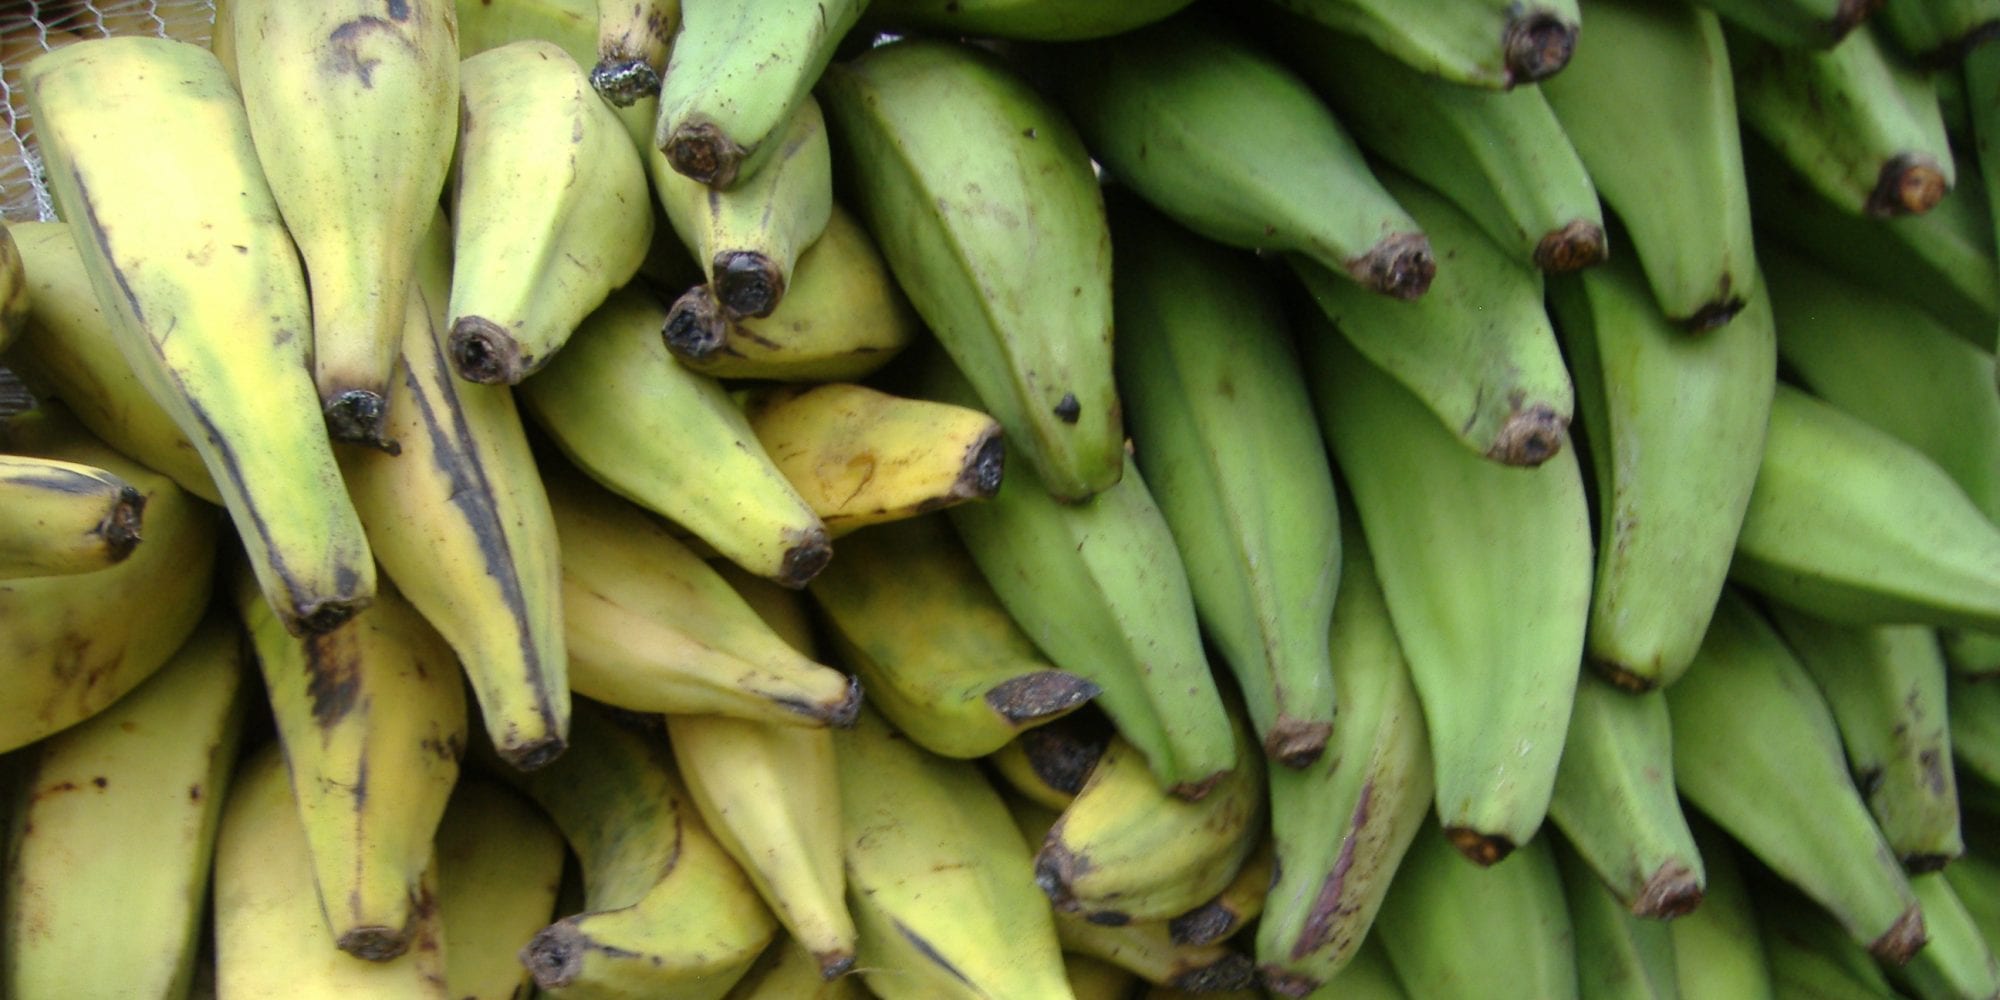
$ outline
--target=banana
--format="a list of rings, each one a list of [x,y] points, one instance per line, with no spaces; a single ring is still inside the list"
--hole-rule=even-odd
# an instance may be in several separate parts
[[[1071,990],[1077,1000],[1130,1000],[1139,981],[1134,974],[1105,960],[1073,953],[1064,953],[1063,959]]]
[[[1599,543],[1586,650],[1591,667],[1620,686],[1640,691],[1672,683],[1685,671],[1701,641],[1727,573],[1762,455],[1777,366],[1772,302],[1760,284],[1725,336],[1689,337],[1661,313],[1636,263],[1627,256],[1584,274],[1549,282],[1549,309],[1568,354],[1581,419],[1585,457],[1593,471]]]
[[[1058,914],[1055,919],[1059,939],[1065,952],[1088,956],[1113,964],[1154,985],[1203,994],[1221,993],[1252,988],[1255,980],[1254,967],[1247,956],[1225,944],[1176,944],[1165,921],[1136,921],[1120,926],[1109,926],[1092,922],[1077,914]]]
[[[1339,336],[1416,396],[1463,445],[1493,461],[1512,466],[1538,466],[1561,450],[1574,407],[1574,387],[1544,303],[1542,274],[1509,255],[1441,194],[1384,169],[1383,184],[1418,218],[1442,258],[1451,263],[1426,297],[1410,305],[1364,294],[1310,262],[1294,257],[1288,261],[1338,334],[1318,324],[1306,337]]]
[[[15,997],[182,995],[192,977],[216,829],[249,702],[240,634],[231,621],[211,616],[154,676],[102,713],[23,752],[21,783],[5,855],[7,872],[1,897],[0,988]],[[116,930],[118,945],[107,949],[105,937]]]
[[[616,292],[582,324],[571,350],[516,391],[525,411],[572,461],[618,494],[672,520],[739,565],[791,587],[801,587],[824,567],[832,554],[825,525],[768,456],[742,412],[713,378],[685,370],[666,350],[659,332],[666,310],[646,288],[630,286]]]
[[[1338,586],[1340,528],[1334,486],[1288,324],[1271,285],[1249,258],[1195,237],[1130,199],[1113,202],[1116,310],[1122,334],[1117,360],[1120,389],[1136,444],[1136,460],[1177,543],[1200,621],[1232,671],[1264,755],[1288,767],[1306,766],[1322,752],[1333,726],[1336,688],[1327,666],[1328,627]]]
[[[43,402],[37,409],[0,421],[0,451],[77,462],[107,469],[141,490],[146,506],[147,541],[120,563],[93,573],[0,580],[0,634],[7,636],[7,683],[0,686],[0,753],[26,745],[97,714],[160,669],[192,633],[208,603],[221,529],[215,509],[196,501],[166,478],[124,457],[91,436],[57,402]]]
[[[1823,1000],[1888,1000],[1896,995],[1880,963],[1851,938],[1828,912],[1777,880],[1768,877],[1756,880],[1755,892],[1759,928],[1774,990],[1778,997]]]
[[[1705,5],[1716,11],[1729,27],[1754,34],[1774,44],[1790,49],[1829,49],[1835,46],[1880,9],[1885,0],[1780,0],[1704,0]]]
[[[741,399],[745,417],[765,453],[835,537],[865,526],[989,498],[998,491],[1003,475],[1005,450],[999,424],[983,411],[934,401],[905,398],[852,382],[750,388]]]
[[[842,855],[840,789],[833,736],[829,730],[781,726],[714,715],[669,715],[665,724],[675,761],[700,816],[726,852],[737,862],[795,943],[812,954],[822,979],[832,980],[848,972],[855,962],[856,927],[847,909]]]
[[[1266,990],[1284,997],[1302,997],[1330,987],[1356,966],[1400,860],[1428,816],[1434,789],[1431,757],[1422,710],[1384,601],[1374,563],[1353,516],[1343,518],[1341,586],[1331,625],[1331,665],[1340,712],[1329,751],[1305,770],[1272,769],[1268,776],[1275,872],[1254,939],[1260,976]]]
[[[1579,35],[1579,4],[1574,0],[1535,0],[1526,3],[1503,0],[1449,0],[1426,7],[1420,17],[1393,0],[1272,0],[1277,6],[1358,37],[1420,71],[1462,85],[1503,90],[1553,77],[1569,64]]]
[[[432,226],[409,303],[398,371],[384,428],[400,442],[399,456],[368,448],[346,448],[339,455],[344,479],[379,563],[400,592],[447,640],[463,665],[497,752],[515,766],[533,769],[563,751],[570,701],[561,611],[560,566],[553,517],[510,389],[459,380],[447,362],[444,318],[449,272],[449,233],[440,216]]]
[[[1837,917],[1850,936],[1887,964],[1901,964],[1924,943],[1925,923],[1905,875],[1849,775],[1833,715],[1813,681],[1771,625],[1740,596],[1726,591],[1693,667],[1665,692],[1671,721],[1675,781],[1683,797],[1786,879]]]
[[[1981,928],[1941,871],[1913,875],[1910,882],[1924,911],[1930,941],[1905,965],[1891,971],[1891,978],[1904,986],[1911,995],[1928,1000],[1968,997],[1989,999],[2000,995],[2000,965]]]
[[[1672,736],[1667,703],[1662,692],[1627,693],[1592,675],[1580,681],[1549,813],[1569,847],[1635,917],[1664,919],[1682,916],[1701,902],[1705,878],[1703,863],[1683,813],[1674,782]]]
[[[724,1000],[867,1000],[872,996],[863,985],[860,975],[842,975],[830,980],[822,979],[818,961],[795,941],[782,937],[773,943],[727,994]]]
[[[311,320],[299,261],[258,164],[242,102],[211,53],[190,43],[124,36],[73,45],[34,61],[29,77],[36,133],[61,214],[71,224],[100,304],[110,306],[120,352],[147,390],[196,446],[218,485],[266,597],[291,632],[325,632],[368,605],[375,589],[375,567],[357,516],[344,490],[309,375]]]
[[[1991,785],[2000,785],[2000,682],[1975,680],[1954,674],[1947,678],[1947,698],[1948,724],[1956,766],[1964,772]]]
[[[597,59],[590,71],[590,82],[596,91],[615,106],[627,107],[644,98],[657,96],[674,37],[680,25],[681,0],[597,0]]]
[[[1521,85],[1504,92],[1468,88],[1421,71],[1359,39],[1297,16],[1273,20],[1259,35],[1311,84],[1362,148],[1446,196],[1497,245],[1519,260],[1547,273],[1563,273],[1593,266],[1610,255],[1598,194],[1587,171],[1537,85]]]
[[[1009,815],[1006,804],[971,762],[936,757],[906,740],[873,711],[863,709],[854,727],[835,733],[842,821],[841,840],[851,912],[860,934],[856,966],[872,992],[886,1000],[1061,1000],[1070,996],[1054,919],[1036,884],[1029,846]]]
[[[1471,452],[1389,374],[1377,368],[1321,319],[1304,337],[1304,354],[1322,426],[1377,567],[1384,597],[1424,711],[1436,780],[1436,814],[1466,856],[1489,865],[1531,839],[1546,815],[1581,664],[1592,568],[1589,512],[1574,449],[1563,449],[1534,469],[1503,466]]]
[[[236,75],[260,164],[303,263],[311,301],[311,356],[315,382],[332,438],[394,449],[383,425],[417,259],[445,183],[459,124],[459,52],[453,0],[398,0],[385,8],[375,0],[299,4],[293,0],[232,0],[231,15]]]
[[[0,454],[0,579],[85,573],[103,569],[127,559],[142,540],[144,493],[115,474],[103,468],[55,459]]]
[[[1964,852],[1947,717],[1947,669],[1934,630],[1921,626],[1841,626],[1780,606],[1771,606],[1768,616],[1821,690],[1837,724],[1852,774],[1885,838],[1908,872],[1937,871]]]
[[[1452,838],[1433,828],[1415,837],[1375,923],[1400,983],[1415,997],[1519,997],[1546,1000],[1578,997],[1578,965],[1572,938],[1574,931],[1551,837],[1537,837],[1492,866],[1481,868],[1462,856]],[[1494,956],[1499,956],[1505,975],[1495,975]],[[1481,943],[1478,949],[1465,947],[1468,940]]]
[[[1969,52],[2000,35],[2000,4],[1989,0],[1928,0],[1924,4],[1887,3],[1877,20],[1901,49],[1927,68],[1946,67],[1965,59]]]
[[[30,312],[26,331],[1,357],[40,397],[60,399],[68,411],[96,437],[148,467],[165,474],[187,492],[219,506],[223,499],[194,444],[144,388],[118,349],[115,326],[99,304],[68,224],[59,222],[21,222],[10,225],[10,233],[27,267]]]
[[[1990,948],[2000,943],[2000,865],[1991,857],[1977,850],[1964,855],[1942,870],[1942,874],[1961,904],[1965,907]]]
[[[1200,235],[1231,246],[1299,254],[1370,292],[1405,301],[1424,296],[1436,272],[1436,257],[1420,223],[1373,175],[1353,139],[1306,82],[1243,35],[1217,20],[1188,15],[1082,46],[1062,61],[1056,87],[1089,148],[1108,172],[1170,217]]]
[[[1955,180],[1955,166],[1932,76],[1905,64],[1866,26],[1826,50],[1791,49],[1736,31],[1726,31],[1739,115],[1746,127],[1759,133],[1782,158],[1824,196],[1847,211],[1876,216],[1929,212],[1950,190]]]
[[[1067,807],[1079,791],[1107,747],[1112,730],[1100,713],[1072,714],[1019,733],[1015,738],[984,757],[991,774],[1015,794],[1047,809],[1059,811]]]
[[[583,909],[542,928],[520,951],[520,962],[530,970],[538,987],[549,995],[662,1000],[720,1000],[776,936],[777,924],[748,879],[700,819],[658,733],[629,728],[603,706],[579,700],[573,717],[571,751],[537,772],[500,771],[502,777],[534,799],[561,830],[581,866],[584,889]]]
[[[1742,876],[1733,843],[1712,825],[1696,819],[1692,825],[1708,878],[1702,905],[1667,924],[1673,943],[1676,978],[1684,1000],[1776,1000],[1771,968],[1759,930],[1759,916]]]
[[[945,757],[968,758],[989,754],[1037,727],[1070,714],[1100,693],[1099,685],[1054,667],[1007,611],[940,513],[873,526],[842,539],[841,556],[806,589],[819,608],[838,660],[857,676],[871,703],[919,746]]]
[[[446,979],[450,996],[462,1000],[512,1000],[532,989],[532,981],[515,952],[552,919],[564,867],[565,845],[557,828],[533,803],[493,779],[475,774],[463,777],[454,788],[439,827],[436,844],[437,907],[444,929]]]
[[[1721,327],[1746,305],[1757,281],[1750,214],[1729,55],[1715,12],[1695,4],[1626,0],[1594,0],[1590,5],[1590,40],[1562,74],[1544,83],[1541,89],[1606,204],[1621,220],[1660,308],[1671,321],[1698,331]]]
[[[445,1000],[448,995],[443,935],[435,899],[435,875],[428,868],[419,887],[424,905],[413,910],[412,945],[398,957],[382,961],[368,961],[334,948],[329,925],[314,893],[314,865],[299,801],[295,800],[279,745],[268,743],[251,752],[236,770],[221,816],[214,853],[213,902],[216,995],[223,997],[312,1000],[365,997],[387,1000]]]
[[[1191,0],[872,0],[864,14],[862,27],[901,30],[917,29],[945,36],[984,37],[1039,41],[1075,41],[1116,35],[1165,18],[1190,4]]]
[[[920,323],[873,240],[852,213],[835,202],[823,233],[800,253],[785,295],[769,317],[726,317],[706,287],[693,288],[674,301],[663,329],[668,349],[689,369],[716,377],[816,382],[860,380],[885,365],[922,334]]]
[[[873,48],[850,62],[829,65],[817,90],[831,129],[836,173],[846,179],[848,203],[871,233],[916,311],[975,387],[980,407],[999,419],[1010,444],[1055,497],[1080,502],[1117,482],[1123,468],[1122,429],[1111,353],[1112,299],[1108,233],[1090,156],[1065,116],[997,58],[970,45],[911,39]]]
[[[721,577],[645,511],[599,488],[580,473],[545,464],[544,482],[554,513],[561,554],[564,629],[573,691],[631,711],[717,714],[784,725],[815,727],[846,724],[858,707],[861,691],[849,678],[800,654],[779,637]]]
[[[819,103],[807,93],[769,138],[770,151],[756,173],[720,191],[673,170],[664,152],[645,150],[654,190],[676,234],[701,266],[711,294],[727,318],[769,317],[784,298],[802,252],[822,235],[829,221],[833,203],[832,164],[826,125]]]
[[[466,58],[461,68],[462,119],[449,207],[455,239],[449,304],[450,352],[455,372],[473,382],[517,384],[543,366],[595,308],[636,273],[650,246],[654,222],[644,162],[619,117],[591,88],[575,59],[555,43],[522,39]]]
[[[4,354],[9,346],[24,333],[29,319],[31,295],[24,259],[8,224],[0,224],[0,354]]]
[[[1212,944],[1229,938],[1259,919],[1276,873],[1275,843],[1268,837],[1260,836],[1235,876],[1214,898],[1168,920],[1170,938],[1177,944],[1188,945]]]
[[[1035,857],[1035,879],[1059,912],[1079,914],[1091,922],[1121,924],[1136,920],[1169,920],[1208,900],[1227,888],[1264,837],[1266,798],[1264,771],[1239,705],[1232,705],[1232,724],[1239,763],[1198,802],[1178,801],[1155,780],[1143,755],[1130,743],[1114,735],[1082,786],[1039,845]]]
[[[1324,986],[1308,995],[1306,1000],[1408,1000],[1407,995],[1397,980],[1379,938],[1371,936],[1363,940],[1350,961]]]
[[[1579,995],[1608,1000],[1672,1000],[1679,997],[1672,934],[1666,922],[1641,919],[1599,877],[1593,866],[1564,840],[1558,839],[1554,847],[1574,933]]]
[[[236,52],[237,46],[234,27],[236,0],[213,0],[213,14],[208,42],[211,51],[233,81],[240,81]]]
[[[1830,620],[1851,624],[1922,623],[2000,631],[2000,530],[1935,462],[1901,441],[1797,389],[1781,384],[1775,392],[1764,456],[1738,538],[1730,579],[1766,596]]]
[[[1192,595],[1170,528],[1137,469],[1128,467],[1117,483],[1081,505],[1064,503],[1029,467],[1010,469],[992,500],[948,508],[946,515],[1007,612],[1057,667],[1099,686],[1097,700],[1123,737],[1142,752],[1157,782],[1179,797],[1194,801],[1242,761],[1237,756],[1228,716],[1202,644]],[[964,376],[935,351],[924,376],[937,398],[963,405],[973,401]]]
[[[342,951],[376,962],[402,955],[424,924],[434,839],[467,742],[464,694],[455,654],[393,587],[384,587],[369,613],[330,633],[308,637],[290,636],[244,573],[238,571],[233,597],[263,676],[310,848],[319,898],[331,938]]]

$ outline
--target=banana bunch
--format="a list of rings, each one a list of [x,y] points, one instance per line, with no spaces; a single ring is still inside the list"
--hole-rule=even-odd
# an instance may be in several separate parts
[[[207,50],[124,17],[0,39],[55,215],[0,228],[0,388],[0,522],[0,996],[1103,1000],[1190,998],[2000,997],[2000,43],[2000,0],[1127,0],[395,0],[380,4],[222,0]]]

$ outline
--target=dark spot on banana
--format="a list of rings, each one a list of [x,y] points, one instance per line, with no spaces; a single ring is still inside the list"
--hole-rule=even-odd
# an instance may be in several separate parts
[[[1053,409],[1054,416],[1066,423],[1071,424],[1076,423],[1080,417],[1080,404],[1073,393],[1065,393]]]
[[[190,801],[199,802],[204,794],[201,785],[197,784],[189,785],[188,796]]]
[[[1204,945],[1220,940],[1234,930],[1238,922],[1237,914],[1217,901],[1213,901],[1170,919],[1168,923],[1170,941],[1179,946]]]
[[[522,366],[518,342],[504,329],[493,321],[477,316],[465,316],[455,322],[449,338],[448,347],[453,366],[459,376],[473,382],[485,384],[513,384]]]
[[[1503,34],[1504,61],[1509,75],[1508,85],[1538,81],[1553,75],[1566,66],[1573,53],[1577,37],[1577,26],[1545,12],[1537,12],[1509,22]]]
[[[407,20],[410,14],[408,0],[387,0],[387,7],[390,18],[398,22],[403,22]]]
[[[1131,921],[1131,917],[1126,914],[1114,911],[1096,911],[1085,915],[1085,921],[1099,926],[1116,927],[1122,927],[1128,925]]]
[[[362,50],[363,40],[370,34],[382,32],[398,43],[408,45],[407,41],[390,21],[369,14],[348,21],[328,34],[331,68],[336,72],[354,75],[366,89],[372,89],[372,70],[381,60],[364,56]],[[402,0],[392,0],[391,7],[392,14],[397,2]]]
[[[103,776],[97,776],[92,779],[92,784],[99,789],[104,789],[108,787],[108,779]]]
[[[1190,993],[1229,992],[1249,988],[1254,980],[1255,968],[1250,958],[1239,953],[1231,953],[1206,966],[1177,972],[1169,976],[1167,985],[1174,989]]]

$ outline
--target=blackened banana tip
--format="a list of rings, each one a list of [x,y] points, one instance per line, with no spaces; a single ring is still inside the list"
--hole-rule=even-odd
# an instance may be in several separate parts
[[[1208,965],[1175,973],[1168,978],[1168,986],[1179,991],[1191,993],[1230,992],[1249,988],[1255,980],[1255,968],[1251,959],[1239,953],[1232,953]]]
[[[852,970],[856,960],[855,955],[850,951],[837,951],[814,954],[815,960],[818,966],[820,977],[823,982],[831,982]]]
[[[1324,985],[1323,981],[1298,973],[1285,970],[1275,965],[1266,965],[1258,968],[1257,972],[1266,991],[1277,996],[1299,1000],[1312,994]]]
[[[483,317],[465,316],[454,322],[447,346],[454,369],[460,377],[472,382],[486,384],[514,384],[522,376],[519,344],[502,326]]]
[[[564,753],[568,745],[564,737],[552,734],[541,739],[502,748],[495,747],[495,754],[516,770],[525,773],[536,771],[552,763]]]
[[[1949,191],[1949,185],[1941,169],[1932,157],[1918,153],[1903,153],[1891,158],[1882,165],[1876,184],[1863,208],[1870,217],[1888,217],[1919,214],[1930,211]]]
[[[544,990],[559,989],[572,983],[581,973],[584,954],[590,943],[567,922],[558,922],[542,929],[517,953],[521,963],[530,970],[537,985]]]
[[[863,691],[858,678],[850,676],[842,699],[826,716],[829,727],[840,729],[850,728],[856,723],[864,698]]]
[[[1331,735],[1332,725],[1330,721],[1315,721],[1290,718],[1280,715],[1263,739],[1262,748],[1266,757],[1288,768],[1301,769],[1308,767],[1320,758]]]
[[[1169,939],[1177,946],[1204,946],[1220,940],[1235,929],[1237,921],[1232,913],[1224,907],[1211,902],[1168,920]]]
[[[1510,839],[1501,835],[1490,835],[1468,828],[1454,827],[1446,829],[1446,835],[1453,846],[1466,858],[1483,867],[1489,867],[1503,860],[1513,852],[1517,845]]]
[[[336,943],[340,950],[361,959],[377,962],[386,962],[404,954],[410,944],[410,927],[402,931],[380,926],[365,926],[351,929],[340,935]]]
[[[387,400],[382,394],[369,390],[351,389],[339,392],[324,404],[323,413],[329,434],[333,440],[373,447],[396,455],[401,450],[386,435]]]
[[[1059,827],[1052,831],[1034,857],[1034,880],[1058,912],[1076,912],[1081,906],[1068,887],[1071,881],[1080,870],[1088,867],[1088,862],[1076,856],[1059,841]]]
[[[1348,272],[1365,287],[1400,300],[1413,301],[1425,294],[1435,276],[1436,264],[1433,249],[1422,233],[1397,233],[1384,238],[1360,258],[1349,264]]]
[[[121,488],[116,502],[99,529],[113,564],[127,559],[142,540],[141,535],[146,496],[135,488],[129,486]]]
[[[1927,874],[1941,871],[1957,858],[1957,855],[1942,853],[1921,853],[1902,856],[1900,860],[1906,872],[1910,874]]]
[[[591,70],[590,81],[593,88],[606,100],[617,107],[629,107],[644,98],[659,95],[662,82],[657,71],[643,60],[631,58],[622,59],[608,58],[599,61]]]
[[[973,446],[969,459],[952,492],[959,497],[971,499],[987,499],[997,494],[1004,476],[1005,446],[1001,433],[997,430],[982,438]]]
[[[1510,84],[1537,82],[1554,75],[1565,67],[1573,54],[1579,27],[1545,11],[1536,11],[1509,21],[1503,36],[1504,61],[1509,73]]]
[[[1221,770],[1194,781],[1178,783],[1169,787],[1168,792],[1175,797],[1187,802],[1196,802],[1204,798],[1226,777],[1232,772],[1228,770]]]
[[[669,134],[661,149],[673,170],[713,189],[723,190],[733,186],[747,150],[728,138],[712,121],[682,122]]]
[[[1609,254],[1606,234],[1602,226],[1588,219],[1574,219],[1559,229],[1546,234],[1538,243],[1533,255],[1534,262],[1539,270],[1551,274],[1569,273],[1595,265],[1607,259]]]
[[[288,630],[293,635],[317,635],[333,631],[364,610],[372,603],[372,598],[357,597],[339,600],[325,600],[308,603],[297,608],[294,616],[287,620]]]
[[[783,296],[786,285],[785,275],[777,263],[763,253],[751,251],[725,251],[716,255],[712,263],[713,272],[712,283],[714,297],[730,317],[766,317],[776,308]]]
[[[815,529],[787,549],[782,558],[779,574],[775,582],[790,589],[802,589],[825,568],[832,558],[832,545],[823,529]]]
[[[727,340],[728,326],[707,284],[700,284],[689,289],[674,301],[663,324],[662,334],[669,352],[688,360],[702,360],[721,350]]]
[[[1553,457],[1561,450],[1569,420],[1546,406],[1537,405],[1512,413],[1497,433],[1487,453],[1487,457],[1503,464],[1520,467],[1535,467]]]
[[[1070,711],[1099,694],[1101,690],[1097,685],[1075,675],[1057,671],[1038,671],[1009,679],[988,690],[984,697],[987,704],[1008,721],[1016,725],[1025,725]],[[1031,764],[1039,770],[1031,752]]]
[[[1691,869],[1677,861],[1667,861],[1648,878],[1631,904],[1631,912],[1637,917],[1651,919],[1669,919],[1691,913],[1702,901],[1704,893],[1700,879]]]
[[[1919,907],[1913,904],[1901,914],[1891,927],[1869,945],[1868,950],[1876,959],[1890,966],[1900,966],[1906,964],[1928,941],[1927,929]]]

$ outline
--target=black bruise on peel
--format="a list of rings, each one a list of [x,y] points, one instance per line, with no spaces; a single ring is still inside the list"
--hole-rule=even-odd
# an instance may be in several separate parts
[[[359,698],[359,680],[358,655],[348,635],[322,634],[309,637],[304,641],[305,667],[307,674],[306,692],[310,701],[313,718],[320,729],[329,729],[341,722],[354,708]]]

